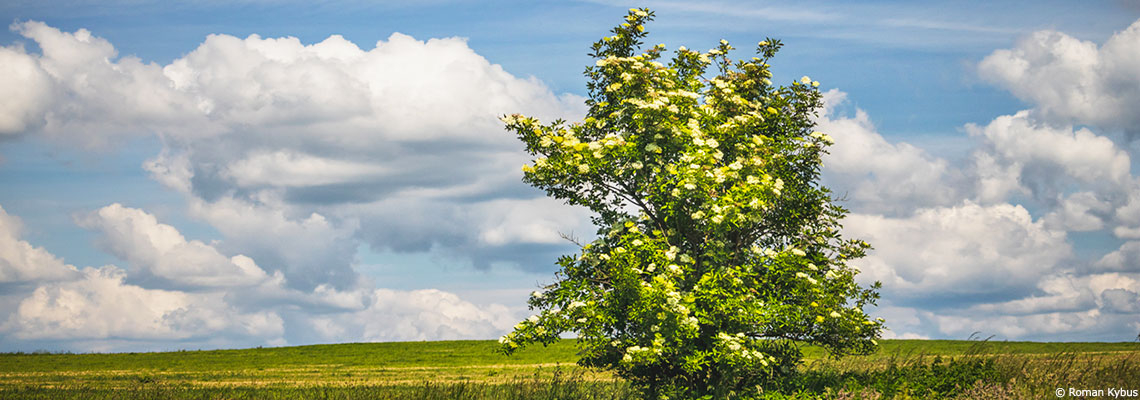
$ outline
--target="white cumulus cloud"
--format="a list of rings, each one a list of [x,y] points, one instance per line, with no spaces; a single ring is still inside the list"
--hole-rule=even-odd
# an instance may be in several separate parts
[[[830,154],[824,158],[825,170],[825,179],[831,189],[839,195],[846,195],[860,211],[896,214],[909,212],[917,207],[949,205],[957,202],[959,194],[956,185],[960,179],[947,161],[930,155],[925,150],[904,142],[890,143],[876,131],[867,113],[857,109],[854,117],[837,116],[836,107],[846,99],[846,93],[833,89],[824,95],[826,105],[824,115],[817,119],[816,129],[833,137],[837,144],[829,148]]]
[[[0,206],[0,284],[7,283],[34,283],[38,282],[75,279],[80,274],[74,266],[69,265],[43,248],[34,246],[28,242],[21,239],[21,233],[23,225],[19,218],[9,214]]]
[[[196,240],[188,241],[172,226],[159,223],[155,217],[141,210],[125,207],[116,203],[89,214],[77,220],[80,226],[99,232],[101,245],[110,253],[130,263],[132,274],[140,278],[154,277],[175,288],[242,286],[252,286],[267,280],[268,276],[251,258],[240,254],[229,257],[225,256],[212,246]]]
[[[1055,122],[1089,124],[1108,129],[1121,129],[1136,133],[1140,123],[1140,115],[1135,112],[1136,104],[1140,103],[1140,51],[1140,20],[1107,39],[1101,47],[1092,42],[1081,40],[1057,31],[1039,31],[1021,40],[1014,48],[996,50],[978,64],[979,74],[985,79],[1007,89],[1016,96],[1031,103],[1048,119]]]
[[[191,339],[201,339],[230,331],[239,335],[269,339],[283,334],[282,320],[270,311],[240,313],[225,305],[219,293],[207,293],[193,294],[184,292],[145,288],[124,283],[126,272],[113,266],[98,268],[85,268],[83,279],[41,286],[19,303],[17,310],[0,327],[0,331],[16,339],[78,340],[119,338],[124,339],[177,341]]]
[[[919,209],[909,217],[888,217],[870,214],[851,214],[845,221],[845,234],[871,242],[875,248],[867,258],[858,262],[863,271],[862,279],[882,281],[887,294],[913,300],[933,295],[951,297],[957,302],[975,302],[990,298],[1016,296],[1037,284],[1039,277],[1050,272],[1071,256],[1071,246],[1067,243],[1065,231],[1047,229],[1042,221],[1035,221],[1024,207],[1006,204],[984,206],[967,201],[957,206]]]

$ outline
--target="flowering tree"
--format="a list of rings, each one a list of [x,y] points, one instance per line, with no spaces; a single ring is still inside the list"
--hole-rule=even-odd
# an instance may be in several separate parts
[[[644,25],[654,17],[648,9],[631,9],[624,22],[592,47],[596,65],[586,68],[589,113],[581,123],[558,121],[545,125],[519,114],[502,117],[508,129],[516,133],[536,159],[523,167],[525,181],[569,203],[594,210],[599,239],[581,246],[581,254],[560,257],[557,281],[532,294],[529,305],[539,311],[500,340],[507,354],[529,342],[552,343],[564,332],[575,332],[582,350],[581,365],[611,369],[644,389],[652,397],[667,395],[731,397],[748,393],[777,378],[793,373],[802,356],[796,346],[807,343],[823,346],[836,355],[870,352],[882,327],[882,320],[871,320],[861,309],[876,300],[878,284],[863,289],[852,279],[859,270],[847,264],[870,248],[866,242],[841,239],[839,221],[847,211],[833,203],[830,192],[818,183],[822,156],[833,139],[813,129],[812,118],[822,103],[817,83],[806,77],[788,86],[772,85],[768,62],[782,46],[777,39],[758,42],[757,57],[733,63],[726,55],[733,48],[726,40],[705,53],[679,47],[665,63],[665,44],[643,49]],[[712,68],[718,75],[706,78]]]

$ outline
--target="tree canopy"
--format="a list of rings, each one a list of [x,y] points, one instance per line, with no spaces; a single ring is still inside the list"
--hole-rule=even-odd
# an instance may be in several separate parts
[[[757,44],[755,58],[733,62],[728,55],[735,48],[724,40],[705,52],[680,47],[670,53],[664,44],[644,47],[645,26],[655,15],[647,9],[631,9],[622,24],[591,47],[596,63],[586,68],[589,112],[581,122],[554,121],[546,124],[519,114],[503,116],[506,127],[522,140],[535,161],[523,166],[525,181],[566,202],[593,210],[598,239],[581,245],[581,253],[560,257],[555,282],[533,293],[528,303],[537,312],[500,340],[507,354],[528,343],[550,343],[566,332],[576,334],[582,350],[581,365],[614,370],[655,397],[665,395],[732,397],[749,393],[774,379],[794,373],[802,344],[818,344],[836,355],[870,352],[882,328],[882,320],[871,320],[862,309],[877,299],[877,283],[866,289],[853,280],[859,270],[848,262],[863,256],[870,246],[866,242],[841,238],[840,222],[846,212],[819,181],[823,157],[833,138],[813,130],[816,113],[822,104],[819,84],[806,76],[785,86],[773,84],[769,62],[782,46],[780,40],[766,39]]]

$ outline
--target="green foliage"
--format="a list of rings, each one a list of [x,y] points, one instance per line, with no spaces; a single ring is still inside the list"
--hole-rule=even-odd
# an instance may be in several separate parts
[[[664,43],[642,50],[646,24],[654,17],[648,9],[631,9],[624,22],[592,47],[596,65],[586,68],[589,112],[582,122],[555,121],[547,125],[518,114],[502,118],[536,159],[523,167],[525,181],[562,200],[592,209],[599,239],[582,246],[580,255],[560,257],[557,281],[532,295],[529,306],[540,311],[501,339],[505,353],[528,343],[553,343],[564,331],[576,334],[583,352],[581,365],[613,370],[656,397],[662,395],[734,397],[793,374],[802,356],[799,343],[820,345],[833,355],[864,354],[873,350],[883,324],[862,312],[877,299],[876,288],[860,288],[853,279],[858,270],[847,263],[865,254],[867,242],[841,239],[839,221],[847,211],[833,203],[830,192],[818,183],[822,156],[833,139],[811,128],[822,98],[817,83],[806,77],[785,87],[772,84],[769,62],[783,44],[770,38],[757,44],[757,57],[733,63],[727,55],[733,48],[726,40],[704,53],[680,47],[668,59]]]
[[[989,383],[1005,383],[1003,377],[992,358],[956,358],[944,359],[938,355],[932,359],[918,358],[901,362],[891,359],[885,368],[880,370],[841,371],[830,368],[823,368],[806,372],[781,384],[777,391],[783,393],[820,393],[840,391],[851,393],[868,392],[872,391],[888,398],[904,396],[919,398],[944,398],[960,392],[980,382]]]

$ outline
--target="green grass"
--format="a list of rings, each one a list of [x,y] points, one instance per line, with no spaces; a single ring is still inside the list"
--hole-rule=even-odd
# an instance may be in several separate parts
[[[549,399],[636,398],[630,386],[610,374],[577,367],[574,340],[564,340],[547,347],[531,347],[508,357],[494,352],[498,344],[493,341],[362,343],[234,350],[99,354],[0,354],[0,398],[181,399],[309,398],[476,399]],[[1056,386],[1140,388],[1140,343],[1053,343],[910,340],[883,340],[879,352],[866,356],[831,359],[819,348],[806,347],[801,376],[766,394],[770,398],[949,398],[1024,398],[1049,397]]]

